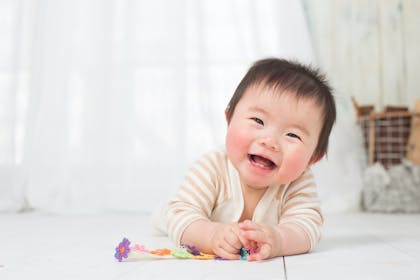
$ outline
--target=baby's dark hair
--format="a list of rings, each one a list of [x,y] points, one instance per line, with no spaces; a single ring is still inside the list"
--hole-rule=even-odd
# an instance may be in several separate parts
[[[314,152],[313,158],[319,159],[327,152],[329,136],[336,119],[336,109],[331,87],[326,80],[325,76],[320,73],[318,69],[313,68],[294,61],[289,61],[284,59],[270,58],[256,61],[251,67],[241,81],[235,91],[228,105],[227,112],[227,119],[229,123],[237,104],[247,90],[252,86],[261,86],[271,88],[280,93],[285,92],[295,94],[297,98],[312,99],[323,109],[323,125],[318,140],[317,146]]]

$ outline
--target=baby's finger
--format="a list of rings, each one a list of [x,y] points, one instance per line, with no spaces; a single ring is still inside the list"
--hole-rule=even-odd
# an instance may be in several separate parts
[[[222,248],[226,251],[232,253],[237,253],[239,249],[237,248],[231,244],[230,244],[228,240],[227,241],[225,236],[224,242],[219,246]]]
[[[255,230],[259,228],[260,226],[256,223],[253,222],[249,220],[245,220],[244,222],[238,224],[238,227],[243,230]]]
[[[241,248],[242,246],[246,248],[250,248],[252,245],[253,244],[251,240],[249,240],[246,238],[241,234],[238,235],[239,240],[242,245],[241,244]]]
[[[231,260],[239,260],[241,255],[233,253],[227,251],[223,248],[220,247],[219,249],[215,251],[215,254],[220,257],[224,259]]]
[[[266,242],[266,237],[264,232],[260,230],[242,230],[240,234],[243,238],[250,240],[252,240],[258,242]]]
[[[229,234],[225,236],[225,241],[231,246],[237,250],[239,250],[242,246],[242,244],[239,238],[239,229],[235,229],[237,230],[231,230],[233,231]]]
[[[263,260],[269,258],[271,250],[270,246],[266,244],[263,244],[259,249],[257,253],[250,254],[247,258],[248,261],[256,261]]]

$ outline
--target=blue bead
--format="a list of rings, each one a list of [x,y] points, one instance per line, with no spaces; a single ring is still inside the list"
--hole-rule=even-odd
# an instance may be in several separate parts
[[[241,247],[240,252],[239,251],[241,258],[241,260],[246,260],[249,255],[249,252],[244,248],[246,247]]]

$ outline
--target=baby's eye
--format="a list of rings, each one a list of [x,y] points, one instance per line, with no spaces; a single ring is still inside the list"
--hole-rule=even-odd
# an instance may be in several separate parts
[[[264,123],[261,119],[254,117],[255,118],[250,118],[260,125],[264,125]]]
[[[287,136],[294,138],[296,138],[300,140],[302,139],[297,135],[293,133],[287,133]]]

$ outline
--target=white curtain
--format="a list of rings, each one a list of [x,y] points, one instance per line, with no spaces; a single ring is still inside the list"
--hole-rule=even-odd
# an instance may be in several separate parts
[[[201,154],[223,144],[225,130],[224,109],[237,84],[251,63],[257,59],[269,56],[293,57],[305,62],[313,62],[313,55],[302,7],[299,1],[257,0],[242,1],[218,0],[153,0],[148,1],[98,0],[0,0],[0,162],[0,210],[12,211],[29,208],[61,213],[117,211],[149,211],[161,200],[169,196],[178,186],[189,164]]]

